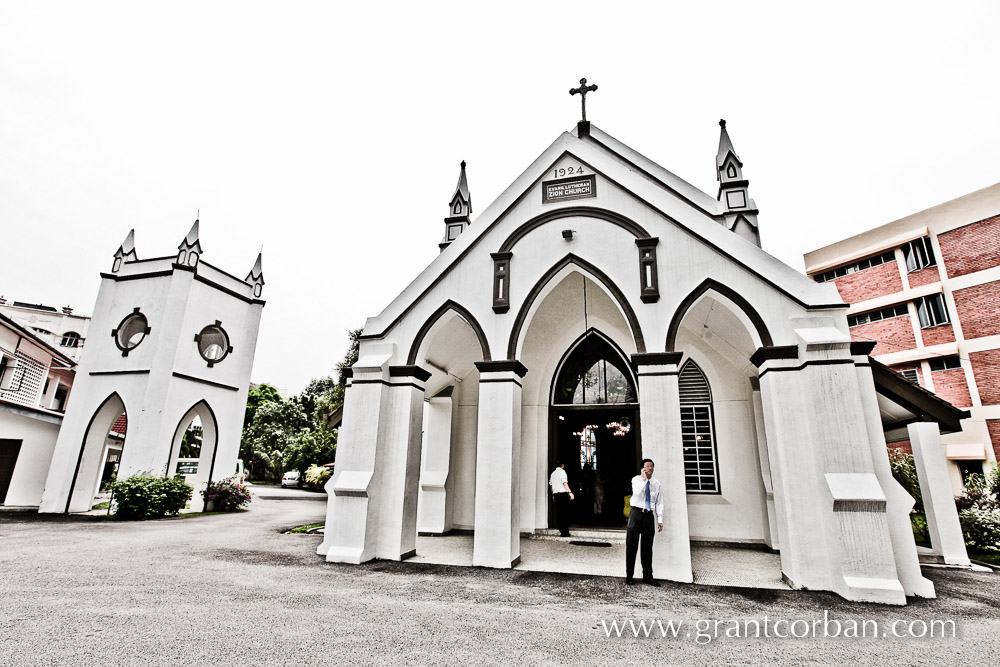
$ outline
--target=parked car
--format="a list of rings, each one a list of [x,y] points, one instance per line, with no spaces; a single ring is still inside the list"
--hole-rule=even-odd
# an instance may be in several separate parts
[[[283,476],[281,482],[281,487],[284,488],[290,486],[301,488],[304,482],[304,476],[298,471],[288,471]]]

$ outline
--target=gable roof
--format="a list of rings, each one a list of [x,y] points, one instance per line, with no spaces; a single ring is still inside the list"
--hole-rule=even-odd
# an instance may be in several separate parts
[[[726,209],[722,203],[591,124],[587,137],[580,138],[577,130],[560,134],[473,223],[469,228],[438,255],[379,315],[368,319],[362,338],[379,338],[391,328],[432,288],[497,226],[545,177],[550,166],[567,154],[574,157],[594,172],[628,193],[669,221],[742,266],[804,307],[822,309],[847,307],[832,284],[817,283],[717,223]]]
[[[64,367],[71,368],[77,365],[75,361],[63,353],[53,347],[33,332],[29,331],[12,319],[0,313],[0,322],[7,325],[12,329],[22,336],[28,339],[34,344],[52,354],[53,358],[63,364]]]

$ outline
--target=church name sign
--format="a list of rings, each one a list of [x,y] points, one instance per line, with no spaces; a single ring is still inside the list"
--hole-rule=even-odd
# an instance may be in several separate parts
[[[581,177],[575,177],[543,182],[543,203],[548,203],[596,196],[596,179],[593,174]]]

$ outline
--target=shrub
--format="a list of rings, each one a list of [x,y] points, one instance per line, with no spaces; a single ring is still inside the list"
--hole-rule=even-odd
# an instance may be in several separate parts
[[[191,497],[193,489],[182,477],[166,478],[157,477],[146,471],[131,476],[123,480],[116,480],[112,485],[112,499],[117,519],[147,519],[158,518],[168,515],[175,515],[184,508]]]
[[[959,511],[972,508],[985,509],[996,509],[1000,507],[985,478],[982,474],[974,473],[967,476],[964,482],[965,490],[961,495],[956,497],[956,506]]]
[[[316,465],[312,465],[306,470],[305,477],[305,483],[315,488],[321,488],[328,481],[332,474],[332,471],[327,467]]]
[[[967,544],[980,547],[1000,546],[1000,509],[982,509],[973,507],[959,511],[959,517],[964,536]]]
[[[234,511],[243,507],[251,502],[250,490],[235,477],[231,477],[207,484],[205,489],[201,491],[202,496],[206,503],[213,501],[217,510],[222,511]]]
[[[922,498],[914,460],[912,455],[899,448],[895,448],[889,451],[890,464],[892,475],[913,498],[915,502],[913,512],[923,513]]]
[[[915,544],[922,546],[931,546],[931,541],[929,535],[927,522],[924,514],[913,513],[910,515],[911,521],[911,526],[914,536]]]

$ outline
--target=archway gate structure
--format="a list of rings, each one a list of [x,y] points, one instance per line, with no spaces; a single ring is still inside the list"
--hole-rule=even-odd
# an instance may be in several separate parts
[[[189,506],[195,511],[204,507],[200,491],[209,482],[233,476],[237,468],[241,432],[262,309],[263,277],[260,254],[248,276],[242,280],[203,261],[197,219],[174,255],[139,260],[132,230],[115,253],[109,273],[103,272],[85,353],[79,365],[72,401],[68,405],[42,495],[39,513],[87,512],[95,503],[95,491],[104,463],[104,442],[112,424],[121,414],[127,414],[127,432],[118,469],[119,478],[146,471],[157,476],[183,473],[195,489]],[[185,429],[197,416],[201,425],[201,447],[197,460],[178,461]]]
[[[665,529],[655,537],[655,576],[691,582],[691,540],[757,544],[780,551],[782,575],[794,587],[834,591],[850,599],[904,604],[906,595],[933,596],[933,585],[921,576],[908,520],[909,504],[889,473],[867,350],[850,341],[844,304],[833,286],[816,283],[760,250],[757,211],[723,122],[718,157],[719,198],[707,195],[585,121],[556,139],[485,212],[473,220],[464,166],[449,208],[442,252],[381,314],[367,321],[346,397],[335,475],[328,484],[329,502],[322,553],[331,562],[359,563],[376,558],[398,560],[415,554],[417,534],[473,531],[473,565],[509,569],[520,559],[519,537],[550,526],[548,477],[553,461],[553,382],[568,351],[590,331],[626,359],[636,383],[640,455],[654,459],[665,494]],[[690,361],[695,385],[680,386],[681,369]]]

